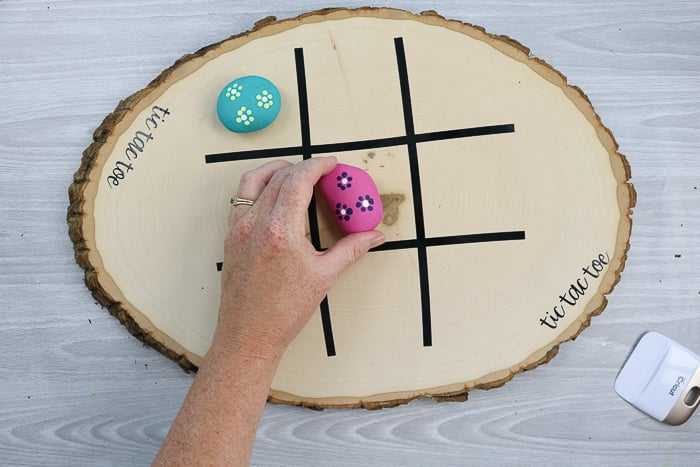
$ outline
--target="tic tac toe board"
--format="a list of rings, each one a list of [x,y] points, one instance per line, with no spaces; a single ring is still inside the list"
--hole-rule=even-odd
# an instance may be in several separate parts
[[[266,18],[249,31],[185,56],[144,89],[125,99],[97,130],[70,191],[69,224],[78,262],[85,268],[86,283],[96,297],[137,336],[189,369],[196,368],[210,345],[216,321],[228,210],[241,174],[277,157],[292,162],[328,155],[365,170],[374,178],[386,207],[381,229],[388,241],[365,256],[339,279],[306,327],[287,350],[272,385],[270,400],[318,407],[345,406],[386,407],[426,395],[439,399],[464,399],[469,389],[498,387],[519,372],[552,359],[561,343],[575,337],[603,307],[623,268],[628,244],[634,198],[627,162],[581,90],[566,84],[566,78],[513,40],[429,12],[418,15],[391,9],[325,10],[282,21]],[[270,126],[258,132],[236,135],[217,120],[216,105],[219,90],[233,79],[248,75],[262,75],[277,85],[283,102],[280,114]],[[308,212],[308,238],[318,249],[326,248],[342,236],[325,207],[313,201]],[[263,289],[275,284],[249,284]]]

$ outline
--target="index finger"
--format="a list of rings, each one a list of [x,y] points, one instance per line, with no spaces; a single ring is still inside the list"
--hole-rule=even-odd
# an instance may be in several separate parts
[[[241,177],[238,185],[236,197],[248,199],[256,202],[275,173],[292,165],[291,163],[285,160],[276,160],[265,164],[252,170],[245,172]],[[240,206],[236,207],[232,206],[229,213],[229,225],[231,225],[243,216],[250,208],[249,206]]]
[[[285,217],[292,216],[303,221],[304,219],[313,194],[313,187],[319,180],[323,176],[331,172],[337,164],[336,157],[320,157],[305,160],[287,169],[288,173],[279,192],[275,206],[272,211],[273,215],[281,215]]]

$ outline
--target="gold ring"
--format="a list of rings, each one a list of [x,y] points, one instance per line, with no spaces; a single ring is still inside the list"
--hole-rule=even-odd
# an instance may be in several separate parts
[[[234,207],[240,205],[244,205],[251,206],[255,203],[253,202],[255,201],[243,198],[236,197],[232,198],[231,198],[230,202]]]

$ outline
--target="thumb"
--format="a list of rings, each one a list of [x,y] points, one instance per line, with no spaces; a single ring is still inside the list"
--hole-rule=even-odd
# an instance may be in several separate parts
[[[385,240],[384,234],[378,230],[349,234],[339,240],[323,254],[326,269],[333,277],[337,277],[346,269],[358,260],[370,249],[381,245]]]

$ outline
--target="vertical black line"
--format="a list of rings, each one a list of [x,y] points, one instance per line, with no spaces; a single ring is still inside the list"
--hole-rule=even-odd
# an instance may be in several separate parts
[[[301,147],[302,155],[304,160],[312,158],[312,153],[310,131],[310,120],[307,87],[303,49],[301,48],[295,48],[295,62],[296,66],[299,109],[301,132]],[[320,310],[327,356],[334,356],[336,353],[334,342],[328,297],[326,295],[320,304]],[[311,241],[314,247],[319,251],[321,248],[315,197],[312,197],[308,211]]]
[[[301,137],[302,146],[205,155],[205,163],[211,163],[301,154],[304,159],[309,159],[316,153],[340,152],[378,147],[385,147],[406,144],[408,149],[416,230],[416,240],[389,242],[372,251],[416,248],[418,259],[424,346],[432,346],[432,333],[429,288],[429,275],[427,257],[427,247],[431,246],[524,239],[525,231],[463,235],[426,239],[417,147],[418,143],[448,139],[514,132],[514,124],[509,124],[441,131],[416,135],[414,125],[407,66],[403,39],[399,36],[395,41],[395,45],[402,99],[406,136],[311,146],[309,107],[303,48],[295,48],[295,56],[299,102]],[[336,354],[332,331],[328,297],[324,297],[320,307],[325,342],[328,357]],[[315,198],[312,197],[308,213],[309,217],[311,242],[317,250],[321,249]],[[224,264],[220,262],[216,264],[217,272],[222,270]]]
[[[410,90],[403,38],[399,37],[395,39],[395,46],[401,92],[403,110],[406,134],[410,145],[412,140],[415,146],[415,132],[412,109]]]
[[[395,46],[402,100],[411,178],[415,221],[421,298],[423,337],[423,346],[432,346],[432,333],[427,255],[427,249],[425,241],[425,229],[422,197],[417,149],[417,144],[414,124],[406,58],[403,39],[398,36],[395,40]]]
[[[336,355],[332,326],[328,296],[325,296],[320,305],[320,310],[322,325],[327,356],[331,357]]]
[[[423,345],[426,346],[432,346],[432,325],[430,303],[428,274],[427,251],[426,247],[424,244],[417,247],[421,297],[422,317]]]
[[[310,150],[311,143],[310,136],[310,121],[308,99],[304,56],[302,48],[295,48],[295,55],[299,106],[301,129],[301,141],[303,157],[307,159],[311,157]]]
[[[312,158],[312,153],[310,131],[310,120],[308,99],[306,78],[304,57],[302,48],[295,48],[295,55],[299,105],[299,109],[301,132],[301,152],[304,160]],[[321,249],[315,198],[313,196],[308,210],[310,225],[311,242],[317,250]]]

